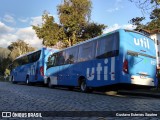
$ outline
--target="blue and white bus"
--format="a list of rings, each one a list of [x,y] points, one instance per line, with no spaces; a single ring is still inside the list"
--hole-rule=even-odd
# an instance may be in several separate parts
[[[117,30],[100,36],[86,41],[81,43],[65,49],[54,53],[48,57],[48,61],[46,75],[46,80],[50,88],[51,87],[56,85],[65,86],[76,87],[80,87],[81,91],[86,92],[90,88],[104,87],[109,85],[124,84],[130,84],[146,86],[156,86],[157,82],[156,79],[156,55],[155,44],[153,40],[146,36],[138,32],[122,29]]]
[[[16,58],[13,62],[11,66],[10,80],[14,83],[21,82],[25,82],[27,84],[31,83],[42,82],[44,83],[44,78],[46,71],[46,61],[48,60],[48,56],[53,52],[57,50],[55,50],[50,48],[46,48],[44,47],[40,49],[20,56]]]

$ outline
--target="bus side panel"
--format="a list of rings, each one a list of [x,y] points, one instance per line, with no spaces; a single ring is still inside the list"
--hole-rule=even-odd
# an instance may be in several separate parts
[[[112,58],[101,59],[97,59],[85,62],[81,62],[73,65],[67,65],[59,66],[58,75],[57,84],[60,85],[77,86],[78,86],[78,79],[80,76],[84,76],[86,78],[87,86],[94,87],[98,87],[115,84],[119,82],[118,66],[119,62],[119,57],[110,57]],[[53,68],[52,70],[53,72],[55,68]],[[57,67],[56,68],[57,70]]]
[[[13,77],[14,81],[19,81],[18,73],[19,71],[19,67],[17,67],[13,69],[11,73],[11,77]]]
[[[76,72],[73,70],[76,65],[67,64],[69,65],[65,65],[59,66],[58,79],[58,84],[61,85],[76,86],[76,85],[77,81],[76,83],[77,72]]]
[[[87,85],[91,87],[99,87],[115,84],[119,82],[118,77],[117,71],[118,69],[116,68],[118,61],[117,63],[118,57],[110,57],[112,58],[100,59],[96,59],[94,62],[93,60],[94,64],[90,66],[87,62],[82,66],[86,66],[85,68],[85,72],[87,81]]]

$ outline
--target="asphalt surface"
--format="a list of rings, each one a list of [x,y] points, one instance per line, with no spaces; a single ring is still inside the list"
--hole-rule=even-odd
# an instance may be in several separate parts
[[[35,118],[31,118],[33,117],[27,118],[23,117],[21,118],[17,117],[7,118],[0,116],[0,119],[13,119],[11,120],[23,119],[52,120],[56,119],[59,120],[64,119],[71,120],[69,119],[78,120],[86,120],[90,119],[97,120],[117,120],[121,119],[123,120],[127,119],[132,120],[140,120],[138,119],[147,120],[156,120],[160,119],[160,117],[153,116],[153,114],[149,117],[139,117],[141,116],[135,117],[131,116],[127,117],[122,116],[120,117],[119,114],[123,113],[128,114],[135,112],[138,114],[149,113],[151,112],[160,116],[160,98],[142,97],[138,96],[136,97],[121,95],[111,95],[113,96],[103,94],[85,93],[78,92],[77,90],[73,91],[71,91],[64,89],[51,89],[46,87],[38,86],[30,86],[17,84],[13,84],[8,82],[0,82],[0,110],[2,115],[2,112],[22,112],[28,114],[27,112],[35,112],[39,113],[42,112],[42,119],[41,117]],[[56,116],[50,116],[46,117],[47,113],[53,115],[52,113],[56,112],[54,111],[61,111],[64,116],[57,116],[54,114]],[[103,113],[107,114],[106,115],[106,116],[97,115]],[[80,114],[74,111],[81,111],[81,113]],[[95,111],[93,112],[85,112],[83,111]],[[116,113],[119,117],[115,117]],[[70,114],[67,116],[66,118],[66,114]],[[75,116],[78,114],[80,116]],[[86,114],[91,114],[87,116]],[[45,112],[48,111],[50,112]],[[73,115],[74,117],[71,116]]]

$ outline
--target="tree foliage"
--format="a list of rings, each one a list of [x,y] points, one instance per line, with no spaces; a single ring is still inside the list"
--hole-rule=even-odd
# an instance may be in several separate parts
[[[11,51],[6,48],[1,48],[0,46],[0,75],[3,75],[6,68],[7,68],[11,61],[8,57],[10,53],[10,52]]]
[[[103,31],[106,26],[104,24],[92,23],[89,22],[90,18],[91,10],[91,1],[89,0],[63,0],[65,1],[61,4],[57,6],[58,13],[60,22],[60,24],[55,23],[54,21],[54,17],[49,15],[48,13],[44,13],[42,16],[43,23],[41,24],[43,25],[33,26],[33,28],[36,32],[37,36],[41,39],[43,39],[43,45],[48,46],[55,46],[68,47],[78,43],[87,39],[92,38],[96,36],[101,35]]]
[[[78,35],[78,33],[82,27],[84,27],[90,19],[91,8],[91,4],[90,0],[64,0],[64,3],[58,6],[58,14],[60,19],[60,23],[61,23],[64,29],[64,32],[67,37],[68,46],[71,46],[77,42],[78,42],[78,40],[76,36]]]
[[[160,30],[160,8],[158,9],[154,9],[151,14],[150,17],[151,21],[147,23],[145,27],[144,28],[148,30],[152,30],[156,29]]]
[[[1,75],[5,75],[8,76],[10,71],[9,72],[9,68],[8,68],[12,61],[17,57],[28,52],[36,50],[32,47],[31,47],[26,43],[22,40],[17,40],[16,42],[12,42],[8,47],[9,48],[0,48],[0,73]]]
[[[1,63],[0,61],[0,67],[1,65],[0,69],[0,73],[3,75],[4,75],[6,70],[9,66],[11,63],[12,62],[10,58],[9,57],[7,58],[2,59]]]
[[[135,3],[137,7],[141,9],[143,13],[147,13],[145,12],[151,10],[158,8],[160,5],[160,0],[128,0],[131,2]]]
[[[36,50],[32,47],[31,47],[26,43],[22,40],[17,40],[19,41],[13,42],[8,46],[8,48],[11,52],[10,55],[10,59],[12,59],[12,60],[19,56],[28,52]]]
[[[104,29],[108,26],[103,25],[105,24],[90,23],[88,24],[83,28],[82,28],[81,32],[82,31],[81,37],[79,37],[83,40],[84,40],[88,39],[93,38],[102,34]]]
[[[63,38],[62,30],[61,26],[54,22],[54,17],[50,15],[48,14],[50,13],[44,12],[42,16],[42,21],[43,21],[42,25],[34,26],[31,27],[35,30],[38,37],[43,40],[42,44],[46,46],[54,46],[61,38],[62,36]]]
[[[130,20],[130,21],[132,24],[137,26],[136,29],[145,29],[149,31],[155,30],[156,29],[160,30],[160,8],[157,8],[153,10],[150,15],[150,19],[151,21],[144,25],[141,23],[145,18],[143,17],[137,17]]]
[[[5,58],[7,58],[10,53],[10,50],[9,49],[0,47],[0,61]]]
[[[135,17],[137,18],[132,18],[130,21],[130,23],[137,26],[137,28],[135,29],[140,29],[144,27],[144,26],[141,22],[146,18],[144,17]]]

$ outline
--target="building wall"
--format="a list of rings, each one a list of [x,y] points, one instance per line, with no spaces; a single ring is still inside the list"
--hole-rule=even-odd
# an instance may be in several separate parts
[[[152,34],[150,35],[151,39],[155,40],[156,53],[157,61],[157,68],[160,69],[160,33],[156,33],[158,34]]]

